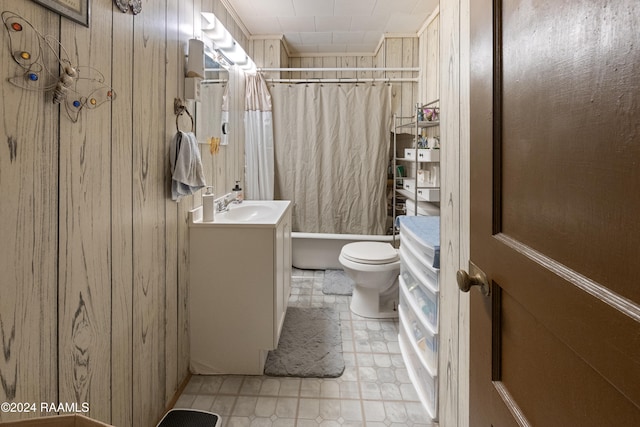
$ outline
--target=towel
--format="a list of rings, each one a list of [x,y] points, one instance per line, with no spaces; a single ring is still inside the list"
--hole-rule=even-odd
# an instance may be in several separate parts
[[[219,152],[220,142],[220,137],[211,137],[209,140],[210,154],[213,155],[217,154]]]
[[[179,201],[181,197],[192,194],[196,191],[206,186],[201,160],[199,148],[195,135],[191,132],[184,132],[178,131],[171,141],[170,150],[170,159],[172,178],[172,200]]]

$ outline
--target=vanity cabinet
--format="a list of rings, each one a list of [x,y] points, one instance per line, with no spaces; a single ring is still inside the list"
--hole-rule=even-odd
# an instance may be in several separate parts
[[[289,201],[268,201],[270,205],[276,206],[279,211],[271,220],[259,222],[246,221],[217,223],[203,223],[201,219],[201,207],[193,211],[190,223],[189,261],[190,371],[195,374],[241,374],[262,375],[268,351],[277,347],[289,300],[291,281],[291,210]]]
[[[438,420],[438,370],[439,324],[439,224],[439,217],[404,216],[399,218],[400,230],[400,251],[401,269],[400,273],[399,340],[401,352],[411,380],[422,403],[433,420]]]

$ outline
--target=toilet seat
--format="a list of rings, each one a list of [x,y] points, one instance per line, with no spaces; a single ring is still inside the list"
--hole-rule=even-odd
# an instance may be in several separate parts
[[[398,252],[390,243],[376,242],[372,242],[357,242],[346,244],[342,249],[341,254],[343,258],[352,262],[361,264],[378,265],[393,263],[399,260]]]

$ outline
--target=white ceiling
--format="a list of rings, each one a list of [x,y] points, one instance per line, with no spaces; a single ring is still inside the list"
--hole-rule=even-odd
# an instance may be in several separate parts
[[[324,53],[347,54],[374,54],[383,33],[415,34],[438,5],[440,0],[227,0],[226,2],[234,9],[237,15],[252,36],[275,35],[283,35],[291,54],[320,54]]]

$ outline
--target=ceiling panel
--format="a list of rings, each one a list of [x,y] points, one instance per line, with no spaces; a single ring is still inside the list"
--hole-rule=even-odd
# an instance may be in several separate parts
[[[365,31],[363,37],[363,43],[370,45],[377,45],[381,38],[381,36],[380,32],[369,31]]]
[[[333,32],[333,36],[332,41],[337,44],[362,44],[364,37],[364,32]]]
[[[381,35],[385,28],[389,18],[389,16],[380,15],[368,16],[356,15],[352,17],[351,26],[351,31],[377,31]]]
[[[418,1],[419,0],[395,0],[391,1],[377,1],[373,11],[374,15],[390,15],[411,13],[414,9]]]
[[[417,14],[423,14],[426,12],[428,12],[427,18],[431,14],[439,4],[439,0],[418,0],[412,12],[412,13]]]
[[[332,32],[300,32],[300,37],[303,44],[332,44]]]
[[[293,0],[293,7],[297,16],[325,16],[334,14],[333,1],[311,0]]]
[[[347,52],[347,47],[349,47],[345,44],[339,44],[334,43],[330,44],[319,44],[315,46],[317,52],[320,53],[337,53],[341,54]],[[307,52],[306,50],[305,53]]]
[[[345,53],[374,54],[383,33],[394,33],[409,34],[416,33],[439,4],[439,0],[226,0],[247,29],[250,35],[256,36],[283,34],[291,53],[295,54],[332,53],[341,54]]]
[[[313,17],[279,17],[280,25],[284,33],[293,32],[315,32],[315,21]]]
[[[372,0],[335,0],[335,4],[334,11],[335,15],[340,16],[368,15],[372,15],[376,1]]]
[[[252,34],[257,35],[276,35],[284,33],[277,17],[263,17],[255,15],[250,15],[243,18],[243,22],[247,28],[251,28]]]
[[[420,27],[423,21],[420,17],[415,15],[409,14],[393,14],[389,19],[385,28],[385,32],[390,33],[407,33],[414,32],[413,28]]]
[[[315,31],[348,31],[351,29],[352,17],[350,16],[315,16]]]
[[[300,46],[302,45],[302,41],[300,35],[300,33],[286,33],[288,34],[284,34],[285,39],[289,46]]]
[[[295,16],[295,12],[291,0],[249,0],[251,9],[253,15],[268,16]],[[230,2],[236,11],[238,11],[235,7],[235,2],[238,0],[234,0]],[[248,0],[241,0],[246,1]]]

